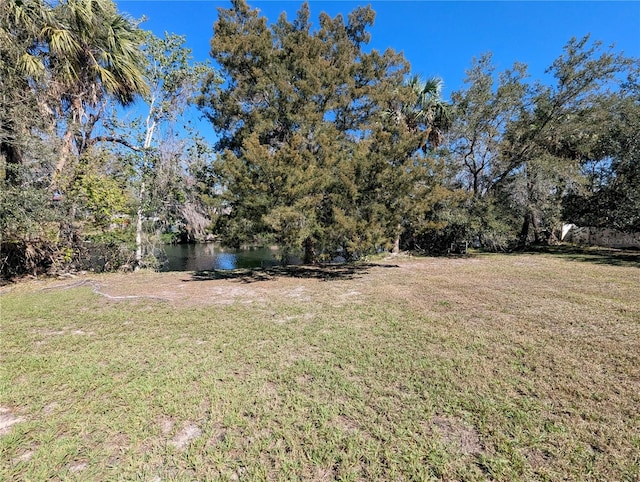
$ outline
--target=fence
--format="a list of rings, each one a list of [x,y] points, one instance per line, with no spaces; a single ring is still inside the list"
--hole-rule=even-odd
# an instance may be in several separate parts
[[[573,224],[563,224],[561,241],[584,245],[608,247],[613,248],[636,248],[640,249],[640,233],[629,233],[606,228],[584,227],[579,227]]]

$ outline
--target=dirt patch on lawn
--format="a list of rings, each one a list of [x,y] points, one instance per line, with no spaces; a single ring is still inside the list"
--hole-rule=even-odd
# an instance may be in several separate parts
[[[484,447],[475,429],[465,424],[460,420],[453,417],[439,416],[435,416],[432,422],[435,428],[444,442],[448,445],[453,447],[461,453],[465,455],[474,455],[484,453]]]
[[[332,266],[325,271],[320,268],[310,268],[303,270],[299,266],[289,271],[279,270],[266,272],[252,271],[194,273],[186,272],[165,272],[161,273],[146,271],[135,273],[113,273],[101,275],[90,275],[72,282],[56,280],[45,283],[41,290],[59,290],[89,287],[97,294],[110,301],[141,300],[148,300],[152,302],[166,302],[179,306],[216,305],[226,305],[236,303],[259,303],[278,298],[305,303],[316,301],[318,292],[332,296],[335,302],[341,304],[355,302],[360,295],[360,291],[352,289],[356,277],[368,276],[370,272],[378,269],[375,265],[339,272]],[[322,289],[318,290],[319,283],[323,284]]]
[[[173,446],[180,451],[184,450],[192,441],[198,438],[202,435],[202,430],[196,425],[192,423],[187,423],[169,442]]]
[[[226,280],[207,280],[200,283],[193,283],[192,274],[183,272],[157,273],[144,271],[137,273],[112,273],[100,275],[88,275],[82,279],[71,282],[50,281],[41,290],[50,291],[90,287],[93,292],[109,301],[148,301],[156,303],[166,302],[180,306],[216,304],[231,304],[237,301],[248,303],[259,301],[264,294],[259,286],[247,287],[233,284]]]
[[[88,463],[83,461],[76,461],[69,465],[68,468],[69,472],[73,474],[81,472],[87,469],[88,467]]]
[[[24,421],[24,418],[18,416],[12,413],[8,408],[4,407],[0,407],[0,436],[6,434],[10,432],[12,426],[17,423]]]
[[[302,303],[327,302],[333,305],[361,304],[369,294],[378,295],[368,288],[377,281],[384,280],[392,289],[395,283],[404,290],[405,269],[438,270],[440,266],[454,262],[461,264],[460,260],[400,257],[373,263],[353,265],[305,266],[271,268],[267,270],[249,270],[194,272],[164,272],[142,271],[134,273],[109,273],[101,274],[89,273],[69,279],[37,279],[16,286],[16,291],[52,291],[85,288],[89,288],[109,302],[134,301],[157,303],[169,303],[178,307],[209,305],[227,305],[235,303],[252,304],[273,300]]]

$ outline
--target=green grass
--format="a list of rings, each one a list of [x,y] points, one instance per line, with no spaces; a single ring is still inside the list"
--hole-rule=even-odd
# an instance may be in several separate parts
[[[640,476],[640,271],[636,257],[620,265],[562,255],[535,254],[481,256],[457,259],[403,259],[394,267],[369,267],[342,277],[295,278],[279,273],[266,279],[208,279],[196,274],[189,282],[173,274],[155,274],[153,288],[181,284],[180,298],[168,303],[156,299],[108,300],[86,286],[64,289],[70,283],[30,282],[2,294],[2,379],[0,405],[8,416],[21,418],[0,435],[1,480],[638,480]],[[97,277],[102,292],[115,286],[134,294],[149,281],[143,275]],[[245,290],[229,302],[204,301],[207,290],[239,289]]]

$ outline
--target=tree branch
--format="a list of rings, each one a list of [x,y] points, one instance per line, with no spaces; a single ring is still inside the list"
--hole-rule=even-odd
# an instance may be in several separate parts
[[[132,144],[124,139],[116,137],[110,136],[106,136],[98,136],[93,138],[89,141],[89,145],[93,145],[98,142],[108,142],[117,143],[122,145],[134,151],[140,152],[144,150],[140,147]]]

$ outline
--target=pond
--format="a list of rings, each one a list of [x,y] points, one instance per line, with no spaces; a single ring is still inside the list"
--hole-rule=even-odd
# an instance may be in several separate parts
[[[161,271],[196,271],[219,270],[231,270],[241,268],[255,268],[275,266],[280,264],[280,253],[277,247],[250,247],[239,249],[226,248],[214,243],[204,243],[202,244],[188,244],[166,245],[162,248],[166,255],[166,262],[161,266]],[[289,257],[286,264],[300,264],[301,260],[294,257]]]

